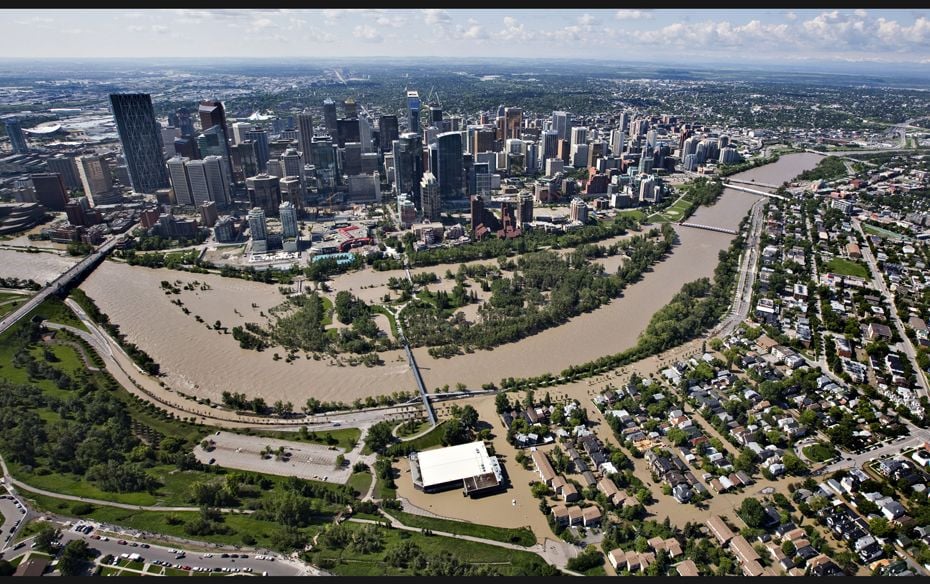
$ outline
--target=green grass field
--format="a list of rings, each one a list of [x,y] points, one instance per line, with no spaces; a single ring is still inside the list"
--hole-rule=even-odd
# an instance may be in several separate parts
[[[837,455],[837,450],[828,444],[817,443],[804,447],[802,450],[803,454],[808,458],[816,462],[822,462],[831,459]]]
[[[869,278],[868,268],[864,265],[847,259],[835,257],[825,264],[822,271],[847,276],[851,276],[863,278]]]
[[[445,421],[439,423],[433,430],[412,440],[407,441],[403,443],[404,446],[408,446],[412,448],[416,451],[420,451],[442,445],[442,438]]]
[[[651,220],[662,222],[675,222],[680,221],[683,217],[685,210],[689,207],[691,203],[687,196],[684,196],[674,203],[674,204],[660,212],[650,215]]]
[[[254,519],[245,514],[225,514],[223,523],[232,531],[226,534],[198,535],[194,538],[185,532],[183,522],[200,516],[200,512],[179,512],[139,511],[106,506],[94,506],[92,512],[81,516],[85,518],[147,532],[208,542],[231,545],[240,545],[244,534],[251,535],[256,541],[256,546],[272,548],[272,535],[281,528],[279,523]],[[74,502],[38,494],[25,489],[20,489],[22,496],[30,501],[41,510],[70,516]],[[181,523],[174,525],[170,523],[171,518],[180,519]],[[312,526],[308,530],[313,533],[318,527]],[[323,521],[328,523],[328,518]]]
[[[867,233],[893,239],[899,239],[910,240],[911,238],[899,233],[892,231],[867,223],[862,222],[862,227],[864,232]]]
[[[326,439],[330,437],[336,440],[335,446],[341,447],[347,451],[351,450],[358,442],[362,432],[356,428],[343,428],[338,430],[316,431],[309,432],[306,438],[302,438],[300,433],[296,432],[284,431],[253,430],[245,434],[301,442],[306,442],[320,444],[330,444],[330,442]]]
[[[520,545],[529,547],[537,543],[536,537],[529,528],[506,528],[445,519],[441,519],[407,513],[402,511],[388,510],[387,513],[397,519],[406,526],[422,528],[461,535],[465,535]]]
[[[405,421],[398,425],[397,436],[400,438],[404,438],[408,436],[414,436],[427,430],[431,426],[430,422],[426,420],[422,420],[411,430],[407,430],[405,427]]]
[[[66,306],[62,300],[54,296],[49,297],[25,318],[30,319],[37,315],[41,315],[44,319],[61,324],[69,325],[82,330],[87,331],[87,329],[72,311]]]
[[[348,478],[347,485],[354,489],[359,497],[364,496],[368,491],[371,485],[372,475],[370,472],[363,472],[359,473],[354,473]]]
[[[410,575],[412,570],[392,566],[384,561],[386,551],[398,545],[405,540],[414,544],[429,555],[437,555],[443,553],[452,553],[464,562],[471,564],[485,564],[491,566],[504,575],[525,575],[538,574],[540,570],[546,569],[546,562],[539,556],[531,552],[525,552],[464,540],[435,536],[428,536],[415,532],[380,528],[384,545],[380,551],[368,553],[358,553],[346,550],[322,549],[311,554],[315,560],[326,559],[337,562],[329,570],[338,575],[347,576],[375,576]],[[343,524],[353,530],[362,529],[362,525],[354,523]]]
[[[0,317],[4,316],[13,312],[21,306],[27,300],[24,298],[21,300],[13,300],[7,301],[0,305]]]

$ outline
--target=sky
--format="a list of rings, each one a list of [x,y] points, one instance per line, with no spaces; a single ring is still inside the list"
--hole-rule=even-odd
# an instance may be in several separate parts
[[[789,9],[743,10],[704,10],[582,9],[577,10],[461,9],[138,9],[30,10],[0,10],[5,31],[0,37],[0,55],[25,58],[270,57],[334,58],[345,57],[476,57],[573,58],[692,63],[702,60],[740,64],[798,63],[808,61],[835,62],[908,63],[930,67],[930,10],[805,10]]]

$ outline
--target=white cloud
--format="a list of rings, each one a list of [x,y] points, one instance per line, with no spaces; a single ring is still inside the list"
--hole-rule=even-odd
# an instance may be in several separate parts
[[[524,24],[518,22],[514,17],[507,16],[503,18],[504,27],[495,33],[496,38],[506,41],[511,41],[515,40],[526,41],[531,40],[534,36],[533,32],[527,30]]]
[[[401,28],[407,23],[407,19],[403,15],[397,14],[390,16],[382,14],[383,15],[377,15],[375,22],[380,26],[384,27]]]
[[[785,15],[786,18],[791,21],[795,21],[798,17],[797,14],[792,11],[788,11]]]
[[[470,26],[463,30],[460,34],[461,38],[466,39],[483,39],[488,37],[484,30],[480,25],[475,24]]]
[[[868,14],[869,13],[865,10],[861,9],[857,9],[852,13],[856,16],[861,18],[865,18]]]
[[[447,11],[443,9],[425,9],[421,11],[425,22],[432,25],[439,24],[445,24],[451,22],[451,18]]]
[[[267,18],[260,18],[252,22],[253,28],[260,29],[272,28],[276,27],[275,23],[271,19]]]
[[[579,23],[583,25],[588,26],[595,22],[595,17],[588,13],[584,13],[581,17],[578,18]]]
[[[352,35],[367,42],[381,42],[383,39],[375,28],[367,24],[365,25],[359,25],[354,27]]]
[[[652,19],[653,17],[650,11],[633,9],[620,9],[615,14],[615,18],[619,20],[631,20]]]

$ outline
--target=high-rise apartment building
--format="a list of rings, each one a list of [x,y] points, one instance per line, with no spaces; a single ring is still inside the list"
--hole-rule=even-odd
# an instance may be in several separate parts
[[[294,238],[298,237],[299,233],[297,217],[297,209],[291,202],[285,201],[280,204],[279,209],[279,215],[282,227],[282,235],[286,238]]]
[[[577,221],[582,223],[586,223],[588,219],[588,207],[584,200],[576,197],[571,201],[570,212],[572,221]]]
[[[420,187],[422,204],[422,211],[424,220],[431,221],[439,221],[441,214],[441,200],[438,181],[432,173],[428,172],[423,175],[420,183]]]
[[[119,195],[113,192],[112,176],[102,157],[98,156],[83,156],[76,159],[84,192],[87,197],[91,207],[101,204],[107,204],[119,199]]]
[[[69,190],[82,189],[82,185],[75,158],[59,155],[46,160],[46,165],[49,172],[60,174],[65,188]]]
[[[109,98],[133,190],[140,193],[153,193],[157,190],[169,187],[168,175],[163,156],[160,129],[155,117],[150,94],[110,94]]]
[[[571,128],[571,116],[568,112],[562,111],[554,111],[552,114],[552,129],[558,132],[558,136],[559,140],[564,140],[569,139]]]
[[[304,157],[308,157],[311,149],[312,140],[314,133],[313,119],[310,113],[300,113],[298,117],[299,150],[303,155]]]
[[[63,181],[61,175],[57,173],[40,173],[31,175],[31,180],[36,197],[36,201],[47,209],[54,211],[64,211],[68,200]]]
[[[191,160],[184,157],[176,156],[166,161],[171,183],[175,196],[178,205],[195,205],[192,195],[191,188],[185,166]]]
[[[253,207],[248,214],[248,221],[252,243],[252,252],[261,253],[267,251],[267,225],[266,214],[263,208],[259,207]]]
[[[246,179],[246,184],[250,207],[259,207],[263,209],[267,215],[275,215],[281,202],[279,178],[270,176],[266,174],[260,174]]]

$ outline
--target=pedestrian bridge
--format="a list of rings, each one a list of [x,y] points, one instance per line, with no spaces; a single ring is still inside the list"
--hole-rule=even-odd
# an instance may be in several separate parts
[[[678,225],[699,229],[702,229],[716,232],[725,233],[736,235],[737,231],[732,229],[721,227],[694,223],[688,222],[683,222]]]
[[[729,178],[725,178],[723,182],[732,183],[736,183],[748,185],[753,185],[757,186],[770,188],[775,189],[779,188],[779,185],[774,185],[766,183],[755,181],[748,181],[737,179]]]
[[[725,187],[739,191],[746,192],[752,194],[758,195],[781,200],[787,200],[787,198],[783,196],[774,193],[752,189],[743,186],[739,186],[732,184],[728,181],[724,183]]]

